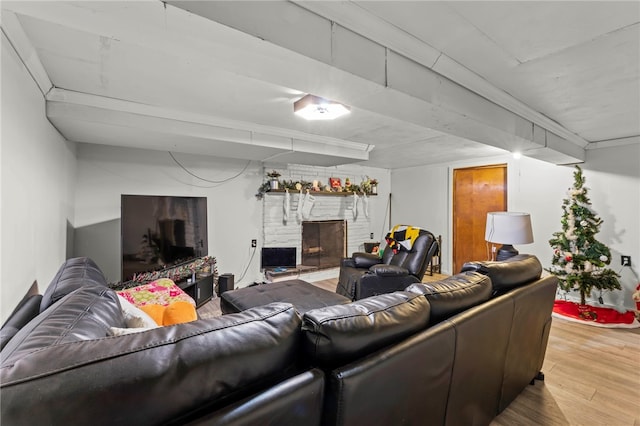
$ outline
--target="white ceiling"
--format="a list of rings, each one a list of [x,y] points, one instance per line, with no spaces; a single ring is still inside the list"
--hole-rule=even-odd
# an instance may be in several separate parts
[[[2,30],[43,91],[49,119],[68,140],[266,161],[327,165],[358,163],[378,167],[395,168],[492,156],[509,150],[556,163],[582,162],[585,149],[621,143],[640,143],[640,2],[585,1],[553,2],[495,1],[446,2],[424,1],[237,1],[115,2],[2,1]],[[331,122],[307,122],[292,114],[292,103],[307,92],[344,102],[353,108],[350,115]]]

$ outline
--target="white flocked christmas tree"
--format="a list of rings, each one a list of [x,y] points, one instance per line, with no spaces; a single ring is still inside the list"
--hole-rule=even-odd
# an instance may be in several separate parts
[[[591,209],[591,203],[587,195],[588,189],[584,185],[585,181],[580,166],[575,166],[573,187],[568,190],[568,198],[563,200],[562,208],[563,212],[561,220],[562,231],[553,233],[553,238],[548,241],[554,250],[551,267],[547,270],[558,277],[560,288],[568,293],[572,291],[579,292],[581,305],[586,305],[586,298],[591,296],[593,290],[597,288],[601,292],[607,290],[620,290],[619,275],[614,271],[606,267],[611,262],[611,253],[607,246],[595,239],[595,235],[599,232],[603,220]],[[603,299],[599,298],[601,304]]]

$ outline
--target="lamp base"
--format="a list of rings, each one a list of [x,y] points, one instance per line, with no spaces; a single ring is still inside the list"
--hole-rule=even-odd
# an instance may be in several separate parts
[[[509,244],[504,244],[498,250],[496,256],[496,260],[498,261],[502,261],[517,255],[520,253],[511,245]]]

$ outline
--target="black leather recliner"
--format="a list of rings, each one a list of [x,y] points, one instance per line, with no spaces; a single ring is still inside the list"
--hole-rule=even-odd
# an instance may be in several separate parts
[[[341,263],[338,285],[335,292],[353,300],[357,300],[379,294],[389,293],[405,289],[409,285],[421,281],[433,256],[438,253],[439,246],[435,236],[427,231],[415,239],[410,251],[401,250],[395,253],[390,249],[385,249],[382,258],[375,254],[357,252],[353,253],[351,258],[344,258]]]

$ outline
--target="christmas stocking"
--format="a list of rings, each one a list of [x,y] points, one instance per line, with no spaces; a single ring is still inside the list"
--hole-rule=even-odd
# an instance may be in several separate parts
[[[369,199],[366,195],[363,195],[362,203],[365,216],[366,217],[368,218],[369,216]]]
[[[358,196],[355,192],[353,195],[353,208],[352,206],[353,219],[355,220],[357,219],[358,211],[357,213]]]
[[[284,198],[283,211],[283,217],[285,225],[289,220],[290,212],[290,194],[288,190],[289,189],[286,189]]]
[[[308,192],[307,192],[305,197],[304,198],[304,203],[302,207],[302,216],[305,220],[309,219],[311,210],[312,210],[315,201],[315,197]]]
[[[302,192],[302,190],[301,189],[298,198],[298,202],[296,212],[297,221],[302,222],[302,209],[304,202],[304,196]]]

